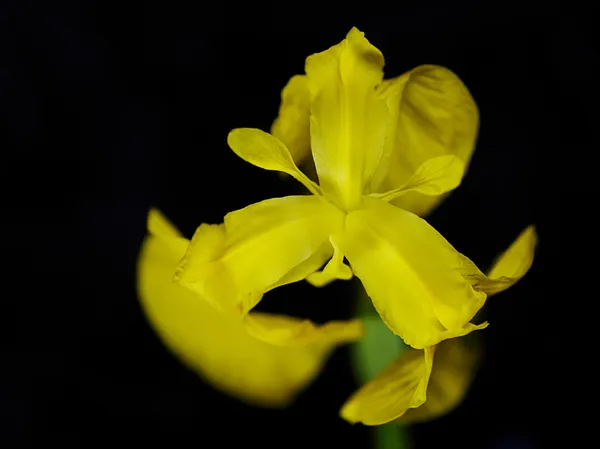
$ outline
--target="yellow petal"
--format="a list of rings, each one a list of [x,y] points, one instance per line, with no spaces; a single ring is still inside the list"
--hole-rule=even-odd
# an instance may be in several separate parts
[[[228,145],[239,157],[252,164],[263,169],[273,171],[278,171],[289,174],[304,185],[313,194],[320,195],[321,191],[319,187],[298,169],[287,147],[276,137],[258,129],[246,128],[239,128],[231,131],[228,136]]]
[[[463,338],[447,339],[436,346],[435,357],[427,390],[427,400],[419,407],[410,409],[397,420],[400,422],[406,424],[431,420],[442,416],[452,411],[462,402],[474,377],[479,359],[477,348],[468,346]]]
[[[379,87],[379,94],[384,98],[392,116],[392,125],[389,129],[382,161],[373,179],[372,191],[382,192],[395,189],[405,184],[422,163],[431,158],[448,155],[455,155],[463,161],[466,169],[470,161],[475,144],[479,123],[478,110],[470,94],[462,82],[454,73],[442,67],[424,64],[397,78],[384,81]],[[394,200],[394,204],[422,216],[428,213],[441,201],[441,197],[426,196],[418,192],[411,192]]]
[[[424,195],[431,196],[437,196],[452,190],[456,188],[460,183],[464,173],[464,162],[459,158],[453,155],[448,155],[431,158],[421,164],[408,182],[404,185],[391,191],[381,194],[370,195],[388,202],[397,198],[410,192],[417,192]]]
[[[353,28],[341,43],[323,52],[308,57],[305,66],[311,98],[310,111],[310,128],[312,152],[322,190],[332,195],[342,208],[349,210],[357,204],[381,157],[385,135],[390,118],[384,100],[376,95],[375,88],[382,80],[384,60],[380,51],[370,44],[361,32]]]
[[[248,315],[244,318],[244,325],[249,334],[260,340],[276,345],[287,346],[304,346],[310,344],[329,344],[333,342],[339,343],[355,341],[364,335],[364,327],[362,322],[357,319],[349,321],[332,321],[322,325],[316,325],[308,320],[301,320],[285,316],[260,313],[256,312]]]
[[[426,401],[426,392],[431,372],[435,347],[430,347],[423,350],[407,349],[398,359],[393,362],[380,374],[351,396],[341,409],[340,414],[344,419],[352,423],[361,422],[366,425],[380,425],[391,421],[401,416],[409,409],[421,406]]]
[[[343,261],[344,255],[336,244],[333,235],[330,239],[334,252],[332,257],[323,270],[314,272],[306,278],[310,284],[316,287],[322,287],[337,279],[342,280],[350,280],[353,275],[351,269]]]
[[[160,227],[164,232],[148,236],[145,240],[138,260],[138,292],[145,312],[153,327],[171,351],[217,389],[250,403],[265,406],[282,406],[287,404],[318,374],[327,357],[336,346],[360,336],[362,329],[355,321],[341,322],[316,328],[316,334],[305,340],[306,344],[302,346],[298,340],[291,346],[269,344],[255,338],[247,332],[240,318],[219,313],[199,296],[171,281],[173,273],[185,250],[171,244],[169,240],[182,238],[157,211],[153,211],[150,226],[155,230]],[[259,314],[257,319],[278,322],[281,329],[286,325],[293,329],[300,341],[302,332],[296,331],[306,325],[303,320]]]
[[[308,275],[305,265],[297,267],[305,262],[312,267],[317,267],[313,256],[317,253],[323,257],[323,246],[328,240],[330,235],[342,228],[344,216],[337,208],[326,201],[322,196],[292,196],[267,200],[228,214],[221,226],[202,225],[197,230],[175,276],[176,282],[195,291],[220,310],[244,315],[258,303],[264,293],[276,285],[280,285],[285,275],[290,283],[299,280],[299,276]]]
[[[309,124],[310,108],[310,95],[308,87],[308,81],[306,75],[297,75],[292,77],[284,88],[281,95],[281,102],[278,116],[274,122],[271,129],[271,134],[279,139],[289,150],[293,159],[297,165],[301,165],[310,155],[310,128]]]
[[[435,344],[444,339],[466,334],[478,328],[468,323],[485,302],[486,295],[475,291],[461,275],[461,255],[433,228],[418,216],[379,200],[366,198],[366,208],[352,212],[347,216],[345,231],[336,243],[347,257],[355,275],[360,278],[377,311],[391,330],[402,338],[406,344],[419,349]]]
[[[463,256],[463,275],[473,286],[476,290],[484,292],[490,295],[498,293],[510,287],[520,280],[528,271],[532,265],[537,241],[537,236],[534,225],[529,225],[518,237],[505,252],[498,257],[487,276],[480,271],[473,262]]]

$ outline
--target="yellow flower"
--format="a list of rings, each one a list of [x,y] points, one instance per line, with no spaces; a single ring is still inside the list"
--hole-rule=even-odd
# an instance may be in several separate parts
[[[228,136],[229,147],[243,159],[263,169],[284,172],[301,182],[312,194],[266,200],[226,215],[222,225],[200,225],[174,275],[177,282],[200,295],[221,312],[246,316],[267,291],[282,285],[306,279],[318,287],[336,279],[360,278],[375,307],[387,326],[413,348],[421,349],[486,326],[469,322],[486,301],[486,291],[470,281],[476,268],[418,214],[424,214],[460,183],[473,149],[478,126],[478,111],[467,89],[452,72],[437,66],[421,66],[397,78],[383,81],[383,55],[356,29],[352,29],[342,43],[306,59],[306,75],[293,78],[284,91],[281,113],[273,128],[282,139],[256,129],[235,129]],[[306,150],[308,137],[319,181],[314,182],[298,169],[284,140],[298,157]],[[260,335],[270,342],[279,343],[279,334]]]
[[[140,299],[150,322],[169,348],[205,379],[218,389],[252,404],[275,407],[287,405],[320,371],[327,357],[336,346],[355,340],[363,335],[363,326],[359,320],[332,322],[322,326],[316,326],[310,322],[288,317],[253,312],[242,322],[239,317],[223,315],[192,292],[173,283],[172,277],[177,264],[184,254],[189,243],[157,210],[152,210],[149,215],[148,225],[149,233],[143,244],[138,263],[138,287]],[[256,338],[253,334],[264,335],[275,334],[280,341],[279,345],[270,344]]]
[[[349,398],[340,411],[342,417],[352,423],[361,422],[368,425],[383,424],[399,418],[400,422],[409,423],[428,420],[448,413],[462,401],[474,375],[478,357],[476,350],[465,343],[461,337],[443,341],[437,345],[422,350],[410,349],[403,353],[377,376]],[[476,270],[469,273],[473,282],[483,286],[489,294],[496,293],[513,284],[523,277],[532,265],[537,238],[534,227],[531,226],[524,230],[512,245],[497,260],[487,276]]]

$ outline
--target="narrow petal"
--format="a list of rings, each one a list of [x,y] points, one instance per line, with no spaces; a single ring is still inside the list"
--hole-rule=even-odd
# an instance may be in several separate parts
[[[384,141],[390,117],[384,100],[376,95],[375,88],[382,80],[384,59],[380,51],[370,44],[361,32],[354,27],[341,43],[323,52],[308,57],[305,66],[311,98],[310,109],[310,128],[312,152],[321,187],[336,199],[340,206],[348,210],[357,204],[382,155]]]
[[[362,322],[357,319],[349,321],[332,321],[322,325],[316,325],[308,320],[300,320],[295,318],[279,315],[274,315],[256,312],[250,314],[244,318],[244,325],[249,334],[262,341],[280,346],[304,346],[310,344],[328,344],[333,341],[338,343],[355,341],[364,335],[364,327]]]
[[[427,389],[427,399],[420,407],[408,409],[406,413],[397,420],[406,424],[431,420],[442,416],[452,411],[462,402],[473,380],[479,360],[478,346],[471,347],[466,343],[464,338],[454,338],[442,342],[436,346],[435,357]]]
[[[271,134],[279,139],[288,148],[295,163],[299,166],[310,156],[310,127],[309,123],[310,109],[310,94],[308,86],[308,78],[304,75],[297,75],[292,77],[282,91],[279,113],[271,128]]]
[[[231,213],[226,216],[223,225],[216,226],[203,225],[198,228],[178,269],[175,279],[180,284],[197,292],[218,309],[245,315],[259,302],[263,294],[276,285],[282,285],[282,278],[287,277],[286,281],[293,282],[310,273],[305,268],[318,268],[319,256],[324,258],[324,246],[332,233],[339,231],[343,225],[344,216],[338,209],[319,196],[292,196],[283,198],[270,199]]]
[[[373,178],[371,186],[372,192],[383,192],[396,189],[405,184],[423,163],[431,158],[453,154],[462,160],[466,169],[470,161],[474,148],[479,124],[478,110],[470,94],[462,82],[454,73],[442,67],[424,64],[396,78],[384,81],[378,88],[381,98],[385,99],[392,118],[381,162]],[[442,197],[428,196],[414,190],[394,200],[394,204],[422,216],[428,213],[441,201]]]
[[[427,400],[426,392],[431,372],[435,347],[430,347],[423,350],[408,349],[400,357],[389,365],[383,372],[352,395],[341,409],[340,416],[351,423],[361,422],[366,425],[380,425],[394,420],[403,415],[407,410],[421,406]]]
[[[462,261],[463,265],[462,271],[465,278],[472,284],[474,289],[492,295],[500,292],[509,288],[521,279],[529,270],[533,263],[535,249],[537,242],[537,234],[533,225],[531,225],[524,230],[505,252],[498,257],[487,276],[480,271],[474,263],[464,256]]]
[[[280,330],[287,326],[293,329],[288,334],[297,336],[297,341],[290,337],[289,346],[268,344],[249,334],[240,318],[219,313],[206,301],[192,291],[173,283],[171,279],[179,261],[184,254],[188,242],[156,211],[152,211],[150,225],[152,234],[145,239],[138,261],[138,290],[141,303],[151,324],[170,350],[196,372],[217,389],[252,404],[277,407],[287,405],[317,375],[332,350],[338,345],[359,337],[363,331],[360,325],[354,321],[334,323],[320,327],[314,326],[316,335],[309,335],[308,331],[304,330],[304,336],[296,329],[312,327],[301,320],[285,317],[258,315],[257,320],[278,323]],[[182,240],[187,244],[182,247],[171,243]],[[159,228],[164,232],[154,233]]]
[[[276,137],[258,129],[246,128],[239,128],[231,131],[228,136],[228,145],[239,157],[252,164],[263,169],[273,171],[278,171],[289,174],[304,185],[313,194],[320,195],[321,191],[319,187],[298,169],[287,147]]]
[[[437,196],[455,189],[460,183],[464,173],[465,164],[461,159],[453,155],[446,155],[429,159],[419,166],[417,170],[406,184],[398,188],[382,194],[372,194],[371,196],[381,199],[388,202],[397,198],[410,192],[416,192],[428,196]]]
[[[483,305],[487,296],[483,293],[475,292],[471,286],[461,275],[461,255],[432,227],[416,215],[376,199],[366,199],[366,208],[349,213],[347,217],[345,231],[336,243],[347,257],[355,275],[360,278],[376,309],[386,324],[409,345],[419,349],[435,344],[444,339],[466,334],[479,327],[473,326],[469,322]]]

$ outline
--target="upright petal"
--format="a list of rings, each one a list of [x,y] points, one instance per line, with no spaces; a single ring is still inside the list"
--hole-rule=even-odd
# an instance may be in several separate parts
[[[466,343],[464,338],[454,338],[442,342],[436,346],[435,357],[427,389],[427,400],[419,407],[409,409],[397,420],[406,424],[431,420],[442,416],[452,411],[462,402],[473,380],[479,360],[478,346],[471,347]]]
[[[321,187],[336,199],[341,207],[348,210],[356,206],[382,155],[384,140],[390,118],[384,100],[376,95],[375,88],[382,80],[384,59],[380,51],[370,44],[361,32],[354,27],[341,43],[321,53],[315,54],[307,58],[305,67],[311,96],[310,111],[310,128],[312,152]]]
[[[226,216],[223,225],[217,226],[202,225],[198,228],[178,269],[175,278],[180,284],[195,291],[219,309],[244,315],[259,302],[263,294],[275,285],[280,285],[285,276],[290,283],[310,274],[306,268],[318,268],[318,257],[326,257],[327,252],[323,249],[331,234],[343,227],[343,214],[321,196],[292,196],[283,198],[270,199],[231,213]]]
[[[187,245],[181,246],[173,242],[186,241],[157,211],[152,211],[149,228],[152,234],[145,239],[138,261],[138,292],[145,312],[153,327],[170,349],[197,373],[219,390],[253,404],[268,406],[282,406],[287,404],[317,375],[331,351],[338,345],[362,336],[362,327],[355,321],[341,322],[320,326],[294,318],[255,314],[259,322],[276,323],[279,334],[291,336],[275,345],[267,343],[252,336],[246,329],[243,321],[238,317],[221,314],[207,302],[190,290],[183,288],[171,281],[178,262],[184,254]],[[285,327],[292,329],[286,332]]]
[[[462,256],[462,274],[473,286],[473,288],[489,295],[493,295],[509,288],[521,279],[528,271],[533,263],[535,248],[537,244],[537,234],[533,225],[529,225],[518,237],[505,252],[498,257],[492,267],[487,276],[480,271],[475,264],[466,257]]]
[[[336,243],[347,257],[355,275],[360,278],[376,309],[388,327],[409,345],[419,349],[436,344],[441,340],[468,333],[480,327],[468,323],[485,302],[486,295],[474,291],[470,284],[461,276],[462,256],[432,227],[416,215],[376,199],[365,199],[365,208],[348,214],[344,232]]]
[[[377,425],[384,424],[400,417],[409,409],[421,406],[426,400],[427,385],[431,374],[435,347],[430,347],[423,350],[408,349],[380,374],[352,395],[343,406],[340,412],[341,417],[352,423],[361,422],[366,425]]]
[[[373,178],[371,190],[375,192],[383,192],[395,189],[405,184],[422,163],[431,158],[448,155],[454,155],[461,159],[466,168],[470,161],[475,144],[479,123],[477,107],[466,87],[454,73],[442,67],[424,64],[397,78],[384,81],[378,88],[380,95],[386,102],[392,117],[392,124],[389,129],[382,160]],[[413,191],[394,200],[394,204],[422,216],[426,214],[440,202],[442,198],[429,196]]]
[[[282,91],[279,113],[271,128],[271,134],[281,140],[289,150],[295,163],[300,166],[305,160],[311,156],[310,151],[310,127],[309,123],[310,109],[310,95],[308,87],[308,78],[304,75],[295,75],[289,81]]]

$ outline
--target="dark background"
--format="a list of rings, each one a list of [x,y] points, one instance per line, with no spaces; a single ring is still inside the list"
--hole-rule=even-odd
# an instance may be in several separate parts
[[[317,381],[287,411],[274,411],[247,407],[211,389],[169,354],[147,324],[135,296],[134,266],[149,206],[158,206],[189,236],[200,222],[220,222],[225,213],[263,199],[298,191],[296,185],[240,161],[225,145],[228,131],[239,126],[268,129],[278,110],[280,91],[291,75],[302,72],[305,57],[339,42],[354,24],[386,55],[386,76],[393,77],[423,62],[448,66],[464,80],[481,109],[481,131],[471,168],[461,187],[430,217],[430,222],[459,249],[485,268],[529,223],[537,223],[540,240],[535,263],[527,278],[486,305],[490,327],[483,333],[487,356],[468,398],[452,415],[411,429],[416,447],[507,448],[569,447],[580,432],[577,415],[571,413],[573,391],[586,395],[577,381],[581,364],[567,358],[576,321],[567,318],[564,302],[580,300],[568,287],[577,268],[564,261],[566,208],[585,211],[573,203],[577,188],[574,173],[594,143],[591,137],[595,90],[590,90],[596,61],[591,45],[591,11],[501,2],[475,8],[463,2],[388,4],[375,2],[326,8],[322,3],[223,4],[216,6],[200,2],[147,4],[125,2],[116,7],[100,2],[10,1],[0,2],[0,125],[3,273],[0,378],[0,448],[169,447],[370,447],[367,428],[348,425],[337,416],[338,408],[355,387],[346,350],[336,352]],[[298,283],[266,298],[262,307],[323,320],[350,316],[352,285],[340,282],[319,291]]]

